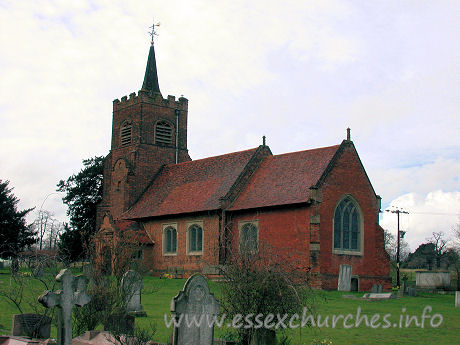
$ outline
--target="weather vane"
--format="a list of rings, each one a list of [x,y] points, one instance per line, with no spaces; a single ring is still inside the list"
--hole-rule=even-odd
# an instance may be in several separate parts
[[[155,31],[155,27],[159,27],[160,26],[160,22],[159,21],[156,25],[154,21],[153,20],[153,25],[150,27],[148,27],[152,30],[150,31],[149,32],[149,33],[151,37],[151,43],[153,46],[154,40],[154,36],[158,36],[157,32]]]

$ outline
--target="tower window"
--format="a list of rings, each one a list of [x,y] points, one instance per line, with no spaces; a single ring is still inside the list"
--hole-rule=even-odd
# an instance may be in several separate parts
[[[350,197],[348,196],[342,199],[336,208],[334,216],[334,249],[341,251],[350,251],[359,252],[361,249],[361,238],[362,234],[361,227],[361,217],[357,203]]]
[[[121,146],[126,146],[132,143],[132,127],[130,123],[123,125],[121,129]]]
[[[167,122],[165,121],[161,121],[156,124],[155,129],[155,144],[171,145],[172,143],[173,129],[171,125]]]

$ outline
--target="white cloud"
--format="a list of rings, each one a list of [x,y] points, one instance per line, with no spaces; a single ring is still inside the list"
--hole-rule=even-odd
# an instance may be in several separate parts
[[[426,243],[427,239],[431,238],[433,232],[443,232],[450,238],[453,227],[459,222],[460,208],[460,192],[445,192],[440,190],[424,194],[416,193],[411,193],[405,194],[391,201],[390,206],[385,210],[394,210],[394,206],[410,213],[408,214],[400,214],[400,229],[406,231],[405,239],[409,244],[413,252],[421,243]],[[393,234],[397,234],[397,214],[385,212],[381,216],[380,224],[385,229],[390,230]]]

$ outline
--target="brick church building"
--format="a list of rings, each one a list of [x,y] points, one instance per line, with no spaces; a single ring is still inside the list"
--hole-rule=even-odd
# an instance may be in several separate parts
[[[355,290],[370,290],[372,284],[382,284],[386,290],[392,286],[389,276],[389,258],[384,249],[383,229],[379,226],[380,198],[375,192],[347,131],[347,138],[337,145],[296,152],[274,155],[264,141],[260,147],[192,161],[187,150],[188,99],[162,96],[159,87],[153,42],[149,52],[143,85],[137,95],[133,93],[113,102],[113,116],[111,149],[105,160],[104,169],[103,199],[98,208],[98,238],[110,238],[126,233],[137,234],[137,239],[144,250],[138,254],[151,271],[159,275],[174,266],[182,269],[187,275],[193,272],[214,273],[228,256],[243,245],[257,251],[262,242],[281,252],[292,253],[315,273],[314,287],[337,290],[339,267],[344,264],[352,266],[352,284]],[[99,248],[103,258],[111,264],[115,254],[110,246],[104,245]]]

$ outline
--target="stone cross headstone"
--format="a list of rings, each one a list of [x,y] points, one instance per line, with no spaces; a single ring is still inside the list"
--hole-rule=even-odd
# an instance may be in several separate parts
[[[179,321],[182,317],[182,321],[178,327],[173,329],[173,345],[187,345],[192,344],[209,345],[213,345],[213,337],[214,331],[213,324],[209,326],[214,317],[218,316],[220,306],[218,301],[210,291],[207,283],[204,277],[199,274],[193,274],[186,282],[183,290],[178,293],[171,301],[171,311],[173,316]],[[200,327],[194,323],[192,317],[198,322],[201,320]]]
[[[352,265],[340,265],[339,271],[338,284],[338,291],[350,291],[351,289]]]
[[[47,308],[58,307],[58,318],[57,341],[57,345],[72,345],[72,310],[75,305],[82,306],[88,303],[91,298],[86,292],[86,286],[87,282],[85,277],[81,276],[74,277],[69,269],[62,269],[55,279],[62,284],[62,290],[54,292],[47,290],[38,298],[39,302]]]
[[[460,291],[456,291],[455,296],[455,307],[460,307]]]
[[[136,316],[147,316],[141,303],[141,293],[143,288],[143,284],[142,277],[139,273],[133,270],[128,270],[124,275],[122,279],[121,284],[123,292],[125,299],[126,310],[127,312]]]

